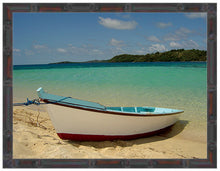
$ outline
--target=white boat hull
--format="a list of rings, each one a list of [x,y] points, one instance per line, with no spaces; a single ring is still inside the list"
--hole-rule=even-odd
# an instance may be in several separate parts
[[[131,115],[124,113],[115,113],[99,111],[91,110],[81,109],[70,107],[63,106],[55,104],[47,104],[48,108],[48,112],[56,131],[60,138],[64,139],[79,140],[91,140],[96,141],[105,140],[124,139],[124,140],[142,137],[155,133],[174,124],[178,119],[180,113],[160,115]]]

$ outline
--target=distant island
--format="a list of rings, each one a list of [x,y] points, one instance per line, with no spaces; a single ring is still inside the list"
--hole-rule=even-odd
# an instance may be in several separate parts
[[[169,51],[163,52],[159,52],[143,55],[122,54],[120,55],[114,56],[113,58],[106,60],[95,60],[83,62],[75,62],[65,61],[54,63],[49,63],[52,64],[56,64],[75,63],[107,63],[126,62],[167,62],[182,61],[180,62],[189,61],[206,61],[207,59],[207,51],[203,50],[191,49],[193,50],[176,49],[174,49]]]

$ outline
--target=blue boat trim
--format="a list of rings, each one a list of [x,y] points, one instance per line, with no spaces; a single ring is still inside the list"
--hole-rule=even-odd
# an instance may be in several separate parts
[[[66,104],[78,107],[82,107],[95,109],[100,110],[106,110],[106,107],[100,104],[93,102],[87,101],[76,99],[69,97],[60,96],[49,94],[44,92],[43,88],[40,87],[37,91],[39,97],[42,99],[48,100],[51,103],[55,103]]]
[[[37,91],[40,99],[47,103],[69,107],[75,108],[83,110],[87,110],[96,112],[100,112],[104,114],[115,114],[120,115],[139,116],[163,116],[177,114],[184,112],[183,110],[171,109],[164,108],[146,107],[148,106],[140,107],[106,107],[98,103],[87,101],[76,99],[70,97],[66,97],[49,94],[44,92],[45,91],[41,88],[40,87]]]

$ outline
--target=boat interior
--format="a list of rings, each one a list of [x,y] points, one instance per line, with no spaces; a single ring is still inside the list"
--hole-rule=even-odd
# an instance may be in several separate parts
[[[147,106],[141,107],[107,107],[102,105],[98,103],[87,101],[76,99],[69,97],[60,96],[49,94],[44,92],[43,88],[40,88],[37,90],[39,98],[43,99],[47,99],[48,102],[52,104],[62,104],[70,106],[82,107],[83,108],[94,109],[98,110],[115,112],[141,114],[157,114],[176,113],[183,112],[182,110],[170,109],[166,108],[148,107]]]
[[[172,109],[163,108],[147,107],[106,107],[107,112],[108,111],[121,112],[126,113],[130,113],[147,114],[161,114],[172,113],[176,113],[181,112],[180,110]]]
[[[125,112],[134,113],[150,113],[155,111],[155,108],[153,107],[106,107],[106,110],[109,111]]]

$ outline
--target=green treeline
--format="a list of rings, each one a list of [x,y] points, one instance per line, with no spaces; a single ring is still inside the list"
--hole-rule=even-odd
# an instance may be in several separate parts
[[[179,49],[175,50],[172,50],[164,52],[159,52],[143,55],[138,55],[124,54],[118,55],[110,59],[106,60],[95,60],[83,62],[75,62],[65,61],[54,63],[49,63],[52,64],[57,64],[76,63],[104,63],[123,62],[163,62],[182,61],[206,61],[207,59],[207,51],[203,50],[198,50],[194,49],[190,50]]]
[[[180,61],[206,61],[207,57],[207,52],[204,50],[198,50],[194,49],[190,50],[178,49],[176,50],[172,50],[164,52],[159,52],[143,55],[138,55],[124,54],[118,55],[106,61],[107,62],[161,62]]]

